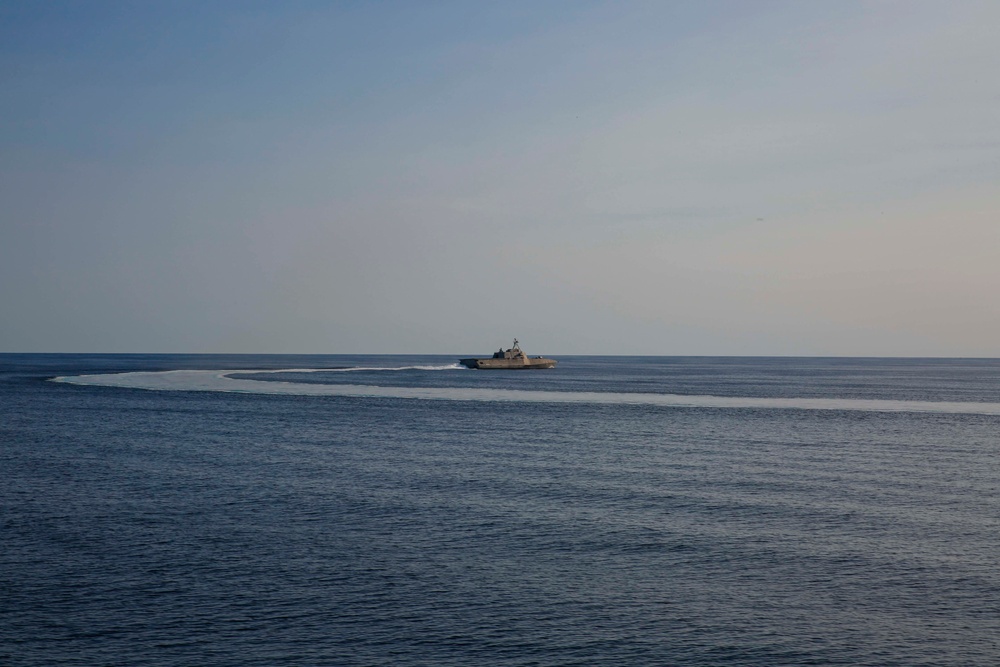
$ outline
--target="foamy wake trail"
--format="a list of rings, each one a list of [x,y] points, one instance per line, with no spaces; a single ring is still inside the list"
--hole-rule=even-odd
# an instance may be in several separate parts
[[[320,384],[262,381],[230,376],[246,373],[331,372],[358,370],[404,370],[408,369],[445,370],[462,367],[449,366],[366,369],[357,368],[333,369],[235,370],[183,370],[70,376],[56,377],[54,381],[80,385],[132,388],[152,390],[235,392],[280,395],[375,397],[434,400],[653,405],[667,407],[734,408],[824,410],[842,410],[876,412],[925,412],[959,414],[1000,415],[1000,403],[947,402],[832,398],[785,398],[698,396],[666,394],[518,390],[469,387],[418,388],[414,387],[387,387],[347,384]]]
[[[305,373],[328,372],[386,371],[410,371],[414,370],[427,371],[468,370],[467,368],[457,363],[443,365],[417,365],[394,367],[362,367],[322,368],[309,368],[243,371],[225,371],[226,374],[239,373],[271,374],[276,373]],[[215,374],[219,371],[207,371]]]

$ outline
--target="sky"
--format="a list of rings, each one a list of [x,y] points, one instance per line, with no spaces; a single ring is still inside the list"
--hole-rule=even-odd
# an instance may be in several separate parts
[[[517,336],[528,354],[919,356],[1000,357],[1000,4],[994,1],[512,2],[11,2],[0,4],[0,352],[388,353],[487,354]]]

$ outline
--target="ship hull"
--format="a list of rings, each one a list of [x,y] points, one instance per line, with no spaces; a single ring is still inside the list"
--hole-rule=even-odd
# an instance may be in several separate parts
[[[551,359],[541,358],[517,359],[475,358],[459,359],[461,364],[471,369],[488,370],[515,370],[538,369],[549,369],[554,368],[557,362]]]

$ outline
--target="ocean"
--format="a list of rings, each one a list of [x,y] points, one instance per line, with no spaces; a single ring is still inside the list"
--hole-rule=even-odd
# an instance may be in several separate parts
[[[534,665],[742,665],[994,666],[1000,657],[1000,360],[952,359],[736,358],[563,356],[554,370],[519,372],[472,371],[443,356],[29,355],[0,354],[0,664],[7,666]]]

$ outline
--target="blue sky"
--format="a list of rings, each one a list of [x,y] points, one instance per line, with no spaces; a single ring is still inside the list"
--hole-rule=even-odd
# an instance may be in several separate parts
[[[471,3],[6,3],[0,16],[0,351],[464,353],[490,351],[517,335],[530,353],[1000,356],[1000,252],[1000,48],[994,34],[1000,13],[996,2],[911,2]]]

